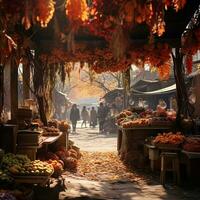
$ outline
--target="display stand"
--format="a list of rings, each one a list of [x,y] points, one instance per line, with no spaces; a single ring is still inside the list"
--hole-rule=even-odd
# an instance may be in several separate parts
[[[120,133],[120,129],[119,128],[118,135],[118,152],[122,160],[126,163],[135,166],[135,167],[144,168],[146,159],[144,155],[144,147],[145,139],[148,137],[157,135],[158,133],[167,132],[171,131],[171,127],[167,126],[160,127],[158,126],[136,126],[136,127],[128,129],[124,129],[122,128]]]
[[[14,176],[13,174],[12,178],[13,177],[16,183],[29,184],[35,185],[36,184],[41,186],[45,186],[48,182],[51,176],[52,175],[46,176]]]
[[[5,124],[1,125],[0,126],[0,147],[2,150],[3,148],[5,152],[16,153],[17,134],[17,125]]]
[[[36,159],[36,155],[38,150],[39,149],[43,147],[44,147],[46,152],[48,149],[48,145],[54,143],[61,137],[63,133],[61,132],[60,131],[58,136],[41,136],[41,143],[37,146],[32,146],[28,145],[24,146],[18,146],[17,149],[17,153],[22,154],[24,154],[28,156],[31,160],[35,160]]]
[[[190,178],[192,177],[192,162],[194,165],[193,161],[196,162],[196,167],[200,165],[199,164],[200,162],[197,163],[197,159],[198,160],[200,161],[200,152],[190,152],[183,150],[181,151],[182,155],[182,162],[185,163],[186,163],[186,165],[187,177]],[[196,173],[195,176],[198,175],[198,176],[200,175]],[[184,159],[185,158],[187,159]]]

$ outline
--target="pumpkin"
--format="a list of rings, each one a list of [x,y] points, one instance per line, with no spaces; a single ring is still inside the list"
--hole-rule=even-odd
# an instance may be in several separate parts
[[[77,159],[70,157],[69,157],[64,160],[64,161],[66,168],[70,170],[74,170],[77,169]]]
[[[63,170],[63,167],[60,162],[56,160],[53,160],[49,159],[51,160],[46,161],[53,166],[54,170],[54,172],[52,176],[55,177],[57,177],[62,174]]]
[[[67,148],[60,146],[62,147],[60,147],[56,150],[61,151],[66,155],[64,156],[69,157],[69,152],[65,149]]]
[[[51,152],[47,152],[45,155],[46,160],[50,160],[48,159],[55,160],[59,160],[59,157],[55,154]]]
[[[64,160],[62,159],[66,157],[66,156],[64,152],[62,151],[57,151],[56,154],[61,160]]]
[[[64,169],[64,162],[62,160],[58,160],[58,161],[62,166]]]

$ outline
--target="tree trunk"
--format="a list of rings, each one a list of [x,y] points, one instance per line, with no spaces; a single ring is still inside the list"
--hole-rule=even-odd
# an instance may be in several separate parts
[[[10,80],[10,92],[11,96],[10,94],[11,102],[11,119],[13,123],[14,121],[14,124],[17,120],[17,116],[18,102],[18,66],[15,59],[15,55],[14,54],[11,58],[11,64],[10,62],[11,67],[10,72],[11,73]]]
[[[2,65],[0,65],[0,117],[3,110],[4,102],[4,66]]]
[[[30,67],[29,65],[25,65],[24,63],[23,68],[23,100],[31,98],[30,97]]]
[[[47,126],[47,119],[44,106],[44,99],[41,95],[41,98],[40,96],[36,96],[38,104],[39,109],[38,107],[39,110],[40,118],[44,125]]]
[[[33,58],[33,56],[30,51],[31,50],[27,49],[27,54],[30,61],[30,67],[32,62],[33,72],[33,80],[34,94],[37,100],[38,104],[38,109],[40,116],[40,118],[44,125],[47,126],[47,119],[45,109],[44,94],[40,94],[40,88],[43,88],[44,80],[43,81],[44,75],[44,66],[41,65],[37,59],[37,57]]]
[[[176,123],[177,121],[177,126],[180,127],[182,119],[187,118],[191,118],[193,113],[193,108],[189,102],[187,91],[187,87],[186,86],[184,77],[185,77],[184,71],[183,60],[183,56],[180,51],[180,48],[176,48],[175,51],[175,55],[172,54],[174,65],[174,73],[176,84],[177,105],[178,107],[177,116]]]
[[[123,73],[123,81],[124,95],[124,108],[127,108],[128,104],[128,98],[130,91],[130,68],[128,69],[124,72]]]

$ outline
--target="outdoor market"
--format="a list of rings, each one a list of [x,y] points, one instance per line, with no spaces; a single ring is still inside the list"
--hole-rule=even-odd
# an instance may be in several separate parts
[[[49,200],[64,199],[107,200],[111,199],[128,200],[159,200],[200,199],[199,181],[200,177],[200,40],[200,0],[37,0],[0,0],[0,200]]]

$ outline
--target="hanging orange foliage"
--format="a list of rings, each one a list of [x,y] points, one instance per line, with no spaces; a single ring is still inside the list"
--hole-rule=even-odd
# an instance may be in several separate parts
[[[156,34],[160,37],[165,31],[165,25],[164,12],[170,7],[174,8],[174,10],[178,11],[184,7],[186,3],[186,0],[161,0],[157,1],[153,0],[149,1],[150,0],[125,0],[127,1],[121,0],[109,0],[109,4],[107,0],[93,0],[91,9],[90,14],[91,14],[91,18],[89,22],[90,29],[99,36],[103,36],[107,39],[109,36],[108,31],[113,31],[113,27],[121,22],[124,27],[131,27],[136,24],[146,23],[149,27],[152,33]]]
[[[194,28],[194,29],[187,32],[185,34],[182,39],[182,54],[183,52],[186,56],[185,64],[186,68],[186,70],[188,74],[192,72],[192,56],[196,54],[199,49],[200,51],[200,27],[196,27],[198,28]]]
[[[193,56],[188,54],[189,55],[186,55],[185,63],[187,72],[187,74],[190,74],[192,71],[193,60]]]
[[[0,62],[1,64],[5,64],[7,57],[10,56],[12,51],[17,48],[17,45],[13,39],[4,32],[0,32],[0,45],[1,43],[0,48]]]
[[[84,22],[88,19],[88,8],[86,0],[67,0],[66,4],[65,8],[66,6],[66,15],[67,15],[69,20],[73,23],[77,23]]]
[[[169,78],[170,72],[170,64],[171,55],[170,57],[171,49],[167,44],[156,43],[158,44],[150,44],[142,46],[135,47],[126,53],[130,55],[119,60],[114,57],[110,49],[104,48],[106,49],[90,49],[86,47],[88,46],[82,47],[77,47],[74,54],[68,52],[61,49],[55,49],[48,55],[42,55],[41,59],[45,64],[46,56],[48,56],[48,61],[50,64],[54,64],[70,62],[75,63],[75,62],[90,63],[91,69],[97,73],[108,72],[126,71],[132,64],[139,66],[144,67],[145,64],[149,65],[151,69],[157,69],[160,80],[165,80]]]
[[[36,0],[35,9],[36,20],[39,21],[42,27],[46,27],[50,21],[53,17],[55,9],[55,4],[54,0]]]
[[[162,80],[168,80],[170,76],[170,72],[171,66],[170,68],[170,63],[165,63],[165,64],[157,68],[158,75],[161,81]]]
[[[182,51],[183,53],[192,55],[196,54],[199,49],[200,51],[200,27],[198,27],[193,30],[188,31],[183,37],[182,40]]]
[[[150,68],[157,69],[158,74],[160,79],[163,80],[165,80],[169,78],[170,72],[170,63],[171,55],[170,57],[171,52],[171,48],[165,43],[164,44],[160,43],[156,43],[158,44],[150,44],[142,46],[134,47],[132,48],[134,49],[130,52],[132,59],[133,63],[137,66],[142,68],[146,65],[150,66]]]

